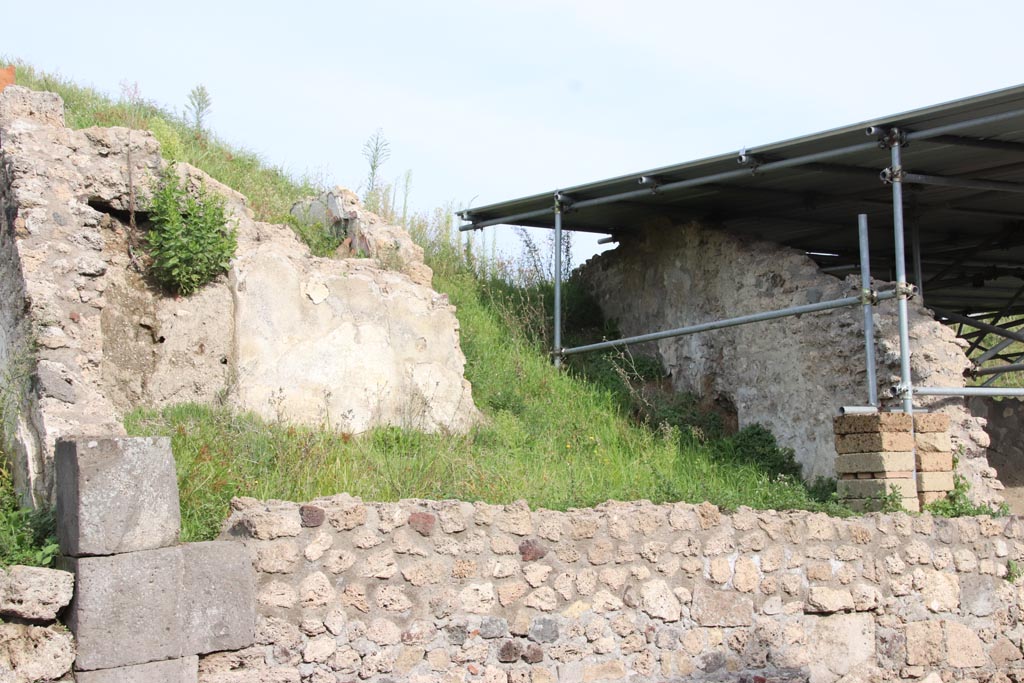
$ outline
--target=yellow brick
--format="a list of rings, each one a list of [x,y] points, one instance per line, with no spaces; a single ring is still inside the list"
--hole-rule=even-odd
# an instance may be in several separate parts
[[[950,420],[948,415],[943,413],[923,413],[914,415],[914,430],[916,433],[949,432]]]
[[[868,415],[842,415],[834,418],[834,433],[841,434],[883,432],[910,432],[912,423],[911,417],[905,413],[887,413],[886,412]]]
[[[948,452],[952,450],[950,435],[946,432],[927,432],[915,434],[915,441],[917,452]]]
[[[927,452],[923,451],[916,454],[916,467],[919,472],[945,472],[952,471],[953,465],[952,453],[948,452]]]
[[[879,452],[855,453],[839,455],[836,459],[835,465],[836,473],[904,471],[913,469],[914,461],[914,455],[912,451],[902,452]]]
[[[876,479],[840,480],[837,484],[837,491],[840,498],[848,498],[857,499],[888,495],[895,487],[903,498],[917,497],[917,487],[914,478],[905,479]]]
[[[949,491],[953,489],[954,482],[952,472],[918,472],[918,491]]]
[[[903,452],[912,451],[914,447],[914,437],[908,432],[875,432],[873,433],[860,433],[840,434],[835,436],[836,449],[839,454],[864,453],[887,451]]]
[[[925,491],[918,494],[921,505],[925,505],[947,498],[947,492],[941,491]]]

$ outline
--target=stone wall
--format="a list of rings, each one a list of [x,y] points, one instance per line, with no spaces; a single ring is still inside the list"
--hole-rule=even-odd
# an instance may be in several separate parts
[[[831,420],[841,405],[865,405],[867,398],[862,309],[855,307],[662,340],[647,349],[659,355],[676,389],[735,405],[740,426],[759,422],[769,428],[783,445],[793,448],[807,478],[835,475]],[[856,295],[860,290],[859,278],[840,280],[821,272],[813,261],[803,253],[768,242],[746,239],[693,224],[678,226],[666,222],[653,224],[615,249],[592,259],[582,269],[583,278],[596,296],[607,318],[615,321],[625,336]],[[936,322],[917,300],[909,305],[913,382],[937,386],[963,386],[968,360],[952,330]],[[955,449],[962,450],[959,469],[972,485],[972,495],[979,500],[999,499],[984,456],[988,440],[983,428],[984,421],[972,416],[961,399],[918,399],[915,403],[950,415]],[[899,351],[894,302],[883,302],[875,311],[879,393],[899,383]]]
[[[1024,562],[1024,520],[1016,517],[947,519],[901,514],[842,519],[804,512],[760,512],[743,508],[728,515],[711,505],[615,503],[565,513],[477,503],[412,501],[371,505],[342,494],[304,504],[236,498],[222,538],[236,540],[250,550],[258,576],[256,646],[236,652],[201,657],[199,680],[207,683],[383,681],[435,682],[655,681],[811,681],[815,683],[953,679],[999,683],[1024,678],[1024,580],[1006,575],[1011,562]]]
[[[973,414],[986,423],[986,431],[991,442],[988,451],[988,461],[993,470],[991,474],[1006,488],[1001,492],[1013,511],[1024,511],[1024,400],[1011,397],[972,397],[969,401],[969,406]]]
[[[271,419],[316,424],[355,434],[379,425],[397,425],[429,431],[464,432],[479,418],[466,379],[454,308],[430,286],[431,273],[408,234],[361,209],[353,196],[346,195],[346,210],[358,217],[361,252],[372,258],[314,258],[289,227],[257,222],[242,195],[183,163],[177,169],[190,188],[202,184],[224,198],[240,244],[229,273],[188,298],[170,296],[147,282],[140,234],[129,230],[130,195],[134,188],[140,230],[145,230],[147,197],[165,166],[157,140],[148,132],[116,128],[67,129],[60,97],[13,86],[0,93],[0,389],[5,451],[12,454],[17,489],[27,505],[51,499],[53,445],[61,435],[123,433],[121,417],[132,408],[186,402],[221,403]]]

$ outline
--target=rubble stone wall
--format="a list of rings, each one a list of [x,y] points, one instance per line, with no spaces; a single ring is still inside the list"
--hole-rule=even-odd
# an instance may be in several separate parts
[[[735,406],[740,426],[759,422],[770,429],[782,445],[793,448],[807,478],[835,476],[832,419],[842,405],[865,405],[867,396],[862,309],[852,307],[657,341],[650,349],[660,357],[676,389],[714,399],[721,397]],[[777,244],[743,238],[696,224],[680,226],[666,222],[653,224],[615,249],[592,259],[582,268],[582,276],[608,318],[627,336],[856,295],[860,288],[859,277],[840,280],[822,272],[807,255]],[[961,343],[952,330],[936,322],[919,301],[911,301],[910,316],[913,382],[937,386],[964,386],[963,370],[969,365]],[[988,441],[983,420],[972,416],[960,398],[915,400],[917,405],[949,414],[955,449],[961,450],[959,470],[972,484],[972,495],[979,500],[998,499],[999,482],[993,479],[984,456]],[[880,394],[899,383],[899,350],[895,302],[884,302],[874,309]]]
[[[844,682],[899,680],[1007,682],[1024,676],[1024,580],[1007,574],[1012,562],[1024,562],[1024,520],[1018,517],[945,519],[898,514],[839,519],[808,512],[761,512],[743,508],[728,515],[711,505],[616,503],[566,513],[478,503],[411,501],[371,505],[343,494],[305,504],[237,498],[221,539],[234,539],[249,548],[257,575],[256,646],[200,658],[200,682],[213,683],[244,681],[494,682],[589,681],[731,681],[746,680]]]

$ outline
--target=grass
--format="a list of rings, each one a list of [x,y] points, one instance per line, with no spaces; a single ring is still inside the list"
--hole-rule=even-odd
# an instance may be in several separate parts
[[[727,508],[813,509],[848,515],[848,510],[828,501],[829,485],[808,488],[796,476],[791,452],[778,448],[768,431],[754,427],[729,436],[688,397],[651,397],[638,390],[646,378],[635,362],[611,355],[590,357],[560,371],[551,366],[544,334],[551,310],[550,291],[536,247],[527,250],[528,263],[498,263],[479,254],[480,249],[462,241],[454,229],[451,205],[428,215],[407,215],[409,183],[407,174],[401,203],[398,188],[379,187],[377,204],[386,219],[404,225],[422,246],[435,273],[434,285],[457,306],[467,374],[486,421],[466,435],[430,435],[384,427],[358,437],[315,428],[265,422],[210,406],[182,405],[132,412],[124,420],[130,435],[170,435],[178,468],[185,540],[214,538],[227,514],[230,498],[238,495],[299,500],[346,491],[369,500],[394,500],[405,497],[454,498],[502,503],[524,498],[533,506],[557,509],[590,506],[609,499],[701,502],[707,500]],[[169,160],[189,162],[248,196],[259,219],[283,222],[293,201],[317,191],[309,181],[294,179],[250,153],[227,146],[209,132],[127,90],[118,101],[17,62],[19,84],[55,91],[64,98],[70,127],[128,125],[153,130]],[[566,318],[571,334],[598,336],[607,332],[586,297],[570,286]],[[330,250],[310,235],[304,235],[315,252]]]

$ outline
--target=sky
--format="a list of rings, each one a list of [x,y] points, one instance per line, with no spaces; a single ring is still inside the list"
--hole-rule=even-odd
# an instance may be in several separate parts
[[[362,144],[380,128],[392,153],[381,174],[390,181],[412,172],[411,204],[422,212],[450,202],[457,208],[481,205],[765,144],[1024,82],[1024,2],[826,2],[732,2],[561,0],[391,2],[178,0],[174,3],[57,1],[4,3],[0,56],[22,60],[118,97],[124,84],[137,84],[143,98],[181,112],[193,87],[203,83],[213,99],[207,126],[218,136],[292,172],[358,190],[367,173]],[[577,261],[594,252],[594,238],[581,236],[576,243]]]

